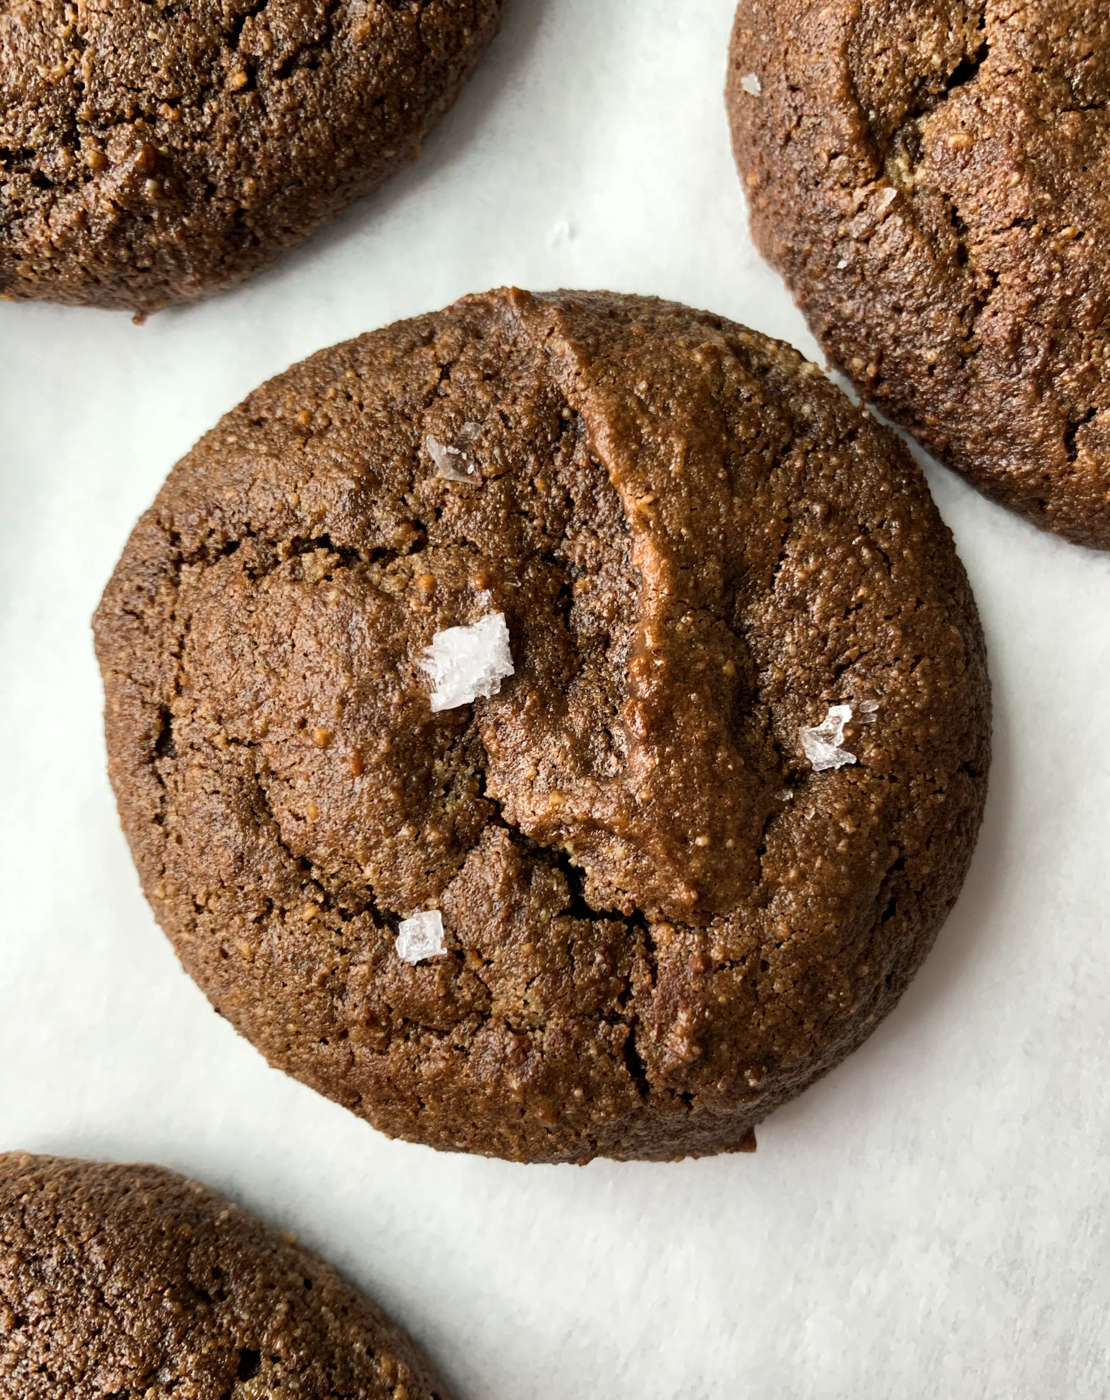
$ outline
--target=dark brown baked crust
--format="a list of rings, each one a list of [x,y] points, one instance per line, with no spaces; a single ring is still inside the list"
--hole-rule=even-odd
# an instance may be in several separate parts
[[[750,1145],[752,1125],[845,1056],[895,1003],[958,893],[980,823],[988,762],[989,701],[980,630],[966,579],[920,474],[901,445],[788,347],[708,314],[647,298],[494,292],[322,351],[254,392],[179,463],[128,544],[95,618],[112,783],[146,893],[185,965],[220,1011],[275,1063],[391,1133],[444,1148],[547,1161],[708,1153]],[[491,700],[434,715],[417,660],[435,633],[498,609],[507,616],[516,673]],[[877,699],[878,723],[848,733],[860,765],[814,774],[798,739],[835,701]],[[450,956],[411,967],[393,951],[398,917],[440,906]],[[465,443],[482,474],[477,486],[437,476],[426,441]]]
[[[157,1166],[108,1164],[11,1152],[0,1155],[0,1400],[95,1400],[142,1396],[146,1400],[252,1400],[287,1394],[308,1400],[450,1400],[404,1333],[321,1260],[200,1184]]]
[[[0,6],[0,296],[147,312],[208,296],[263,269],[339,211],[416,156],[427,130],[452,101],[498,28],[500,0],[79,0],[8,0]]]
[[[1074,541],[1110,548],[1110,339],[1106,322],[1110,280],[1110,204],[1105,179],[1110,131],[1110,10],[1077,0],[1037,0],[1017,6],[993,0],[741,0],[732,37],[727,95],[736,159],[746,185],[754,239],[782,272],[831,361],[852,378],[862,393],[990,496]]]

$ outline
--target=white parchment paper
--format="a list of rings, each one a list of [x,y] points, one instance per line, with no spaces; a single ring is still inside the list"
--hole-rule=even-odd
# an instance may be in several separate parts
[[[1110,860],[1110,560],[1038,534],[935,466],[928,476],[972,578],[988,637],[996,707],[995,755],[986,823],[968,885],[930,960],[896,1013],[845,1066],[759,1130],[759,1153],[682,1164],[525,1168],[388,1142],[338,1107],[268,1068],[184,976],[140,896],[107,786],[88,619],[130,528],[173,463],[218,416],[264,378],[325,344],[498,283],[653,292],[719,311],[818,354],[787,294],[751,248],[721,100],[731,0],[508,0],[504,33],[418,164],[261,279],[224,298],[134,327],[124,315],[0,304],[0,1145],[37,1151],[160,1161],[211,1183],[319,1250],[411,1328],[462,1399],[663,1398],[1105,1397],[1110,1326],[1110,1052]]]

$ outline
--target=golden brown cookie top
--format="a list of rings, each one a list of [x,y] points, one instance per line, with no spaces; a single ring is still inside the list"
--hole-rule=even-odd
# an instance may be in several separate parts
[[[728,95],[736,157],[746,186],[755,241],[783,273],[826,352],[866,396],[984,491],[1042,526],[1084,544],[1110,548],[1110,345],[1105,326],[1110,267],[1103,250],[1110,235],[1110,209],[1103,176],[1110,137],[1110,13],[1079,0],[1021,3],[916,0],[910,5],[842,0],[741,0],[733,34]]]
[[[404,1333],[321,1260],[207,1188],[159,1166],[111,1164],[11,1152],[0,1155],[0,1391],[6,1400],[92,1400],[140,1394],[154,1400],[185,1394],[196,1400],[240,1400],[287,1393],[309,1400],[450,1400]]]
[[[415,157],[426,132],[453,99],[497,29],[502,0],[123,0],[12,0],[0,6],[0,295],[146,312],[220,291],[267,266],[333,215]]]
[[[789,348],[708,314],[638,297],[495,292],[326,350],[255,391],[178,465],[131,539],[96,617],[112,778],[147,895],[187,966],[220,1010],[272,1059],[389,1131],[444,1146],[530,1159],[671,1155],[738,1145],[758,1118],[845,1054],[897,997],[959,889],[981,812],[987,764],[988,699],[979,628],[965,578],[919,473],[899,444]],[[489,695],[439,711],[427,653],[446,633],[503,617],[513,669]],[[397,952],[400,923],[437,911],[447,951],[412,964]]]

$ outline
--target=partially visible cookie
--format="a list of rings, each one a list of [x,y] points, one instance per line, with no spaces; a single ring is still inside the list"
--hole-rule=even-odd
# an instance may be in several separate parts
[[[404,1333],[320,1259],[202,1185],[159,1166],[109,1164],[11,1152],[0,1157],[0,1400],[94,1400],[142,1396],[146,1400],[254,1400],[285,1396],[311,1400],[450,1400]]]
[[[0,6],[0,296],[150,312],[166,305],[197,300],[257,273],[355,199],[366,194],[417,155],[426,132],[453,100],[497,29],[503,0],[174,0],[14,0]]]
[[[644,297],[500,290],[324,350],[253,392],[179,463],[131,537],[95,617],[111,778],[146,895],[184,963],[218,1009],[272,1061],[391,1133],[440,1147],[534,1162],[702,1154],[751,1146],[753,1125],[845,1057],[895,1004],[960,890],[981,817],[989,757],[989,698],[978,615],[950,537],[903,445],[788,347],[711,314]]]
[[[1083,0],[1032,0],[1019,6],[994,0],[741,0],[732,37],[727,95],[736,159],[747,190],[753,235],[764,254],[781,270],[831,361],[874,403],[989,495],[1042,526],[1085,545],[1110,548],[1110,200],[1105,179],[1110,146],[1110,10]]]

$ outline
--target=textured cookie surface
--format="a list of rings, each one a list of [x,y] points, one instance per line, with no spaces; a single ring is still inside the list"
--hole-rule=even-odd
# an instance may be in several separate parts
[[[988,696],[980,631],[966,579],[920,475],[898,442],[789,348],[707,314],[645,298],[507,291],[477,297],[321,352],[252,393],[177,466],[129,542],[95,618],[112,782],[146,893],[185,965],[219,1010],[271,1060],[391,1133],[443,1147],[529,1160],[678,1156],[750,1145],[752,1125],[848,1053],[898,998],[959,890],[980,821],[988,758]],[[515,673],[490,697],[435,713],[421,659],[437,634],[503,614]],[[860,761],[815,773],[801,740],[837,704],[867,702],[875,722],[848,724],[843,746]],[[412,965],[395,948],[399,920],[438,909],[448,951]]]
[[[1110,548],[1110,343],[1106,323],[1110,278],[1110,203],[1105,178],[1110,140],[1110,10],[1081,0],[911,0],[741,0],[733,34],[727,93],[737,162],[746,185],[754,237],[766,256],[781,269],[827,354],[874,403],[991,496],[1077,542]]]
[[[402,1331],[319,1259],[203,1186],[158,1166],[106,1164],[9,1152],[0,1156],[0,1396],[5,1400],[95,1400],[141,1396],[149,1400],[270,1400],[291,1396],[312,1400],[450,1400]]]
[[[203,297],[260,270],[338,211],[415,157],[427,129],[452,100],[496,30],[502,0],[98,0],[6,0],[0,7],[0,296],[146,311]]]

